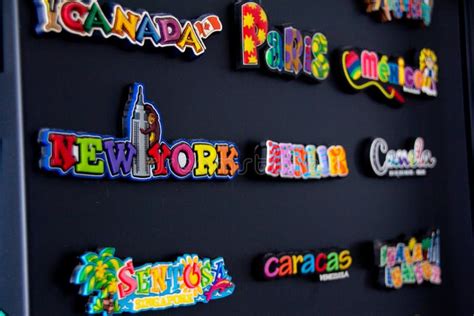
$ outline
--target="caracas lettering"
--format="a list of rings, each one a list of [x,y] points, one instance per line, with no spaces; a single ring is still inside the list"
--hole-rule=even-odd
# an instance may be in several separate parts
[[[349,278],[349,269],[352,264],[352,258],[349,250],[341,250],[343,251],[321,252],[314,253],[310,252],[304,252],[300,253],[296,252],[275,254],[271,253],[265,255],[263,262],[263,276],[268,280],[298,275],[307,276],[317,275],[322,282],[335,280]]]
[[[390,177],[417,176],[425,176],[427,173],[427,169],[431,169],[435,167],[437,162],[436,158],[432,156],[431,150],[424,149],[424,139],[419,137],[415,141],[414,148],[408,151],[406,150],[388,150],[388,144],[383,138],[376,138],[372,143],[370,150],[370,160],[373,172],[380,177],[384,176],[388,174]],[[385,158],[381,164],[380,154],[386,154]]]
[[[379,54],[364,49],[360,54],[358,49],[351,49],[343,50],[341,59],[344,78],[351,89],[358,91],[364,90],[372,87],[387,99],[401,104],[405,103],[405,98],[394,86],[401,86],[404,92],[417,95],[423,94],[432,97],[437,97],[438,72],[437,57],[435,53],[430,49],[421,49],[418,59],[419,63],[418,69],[406,65],[405,61],[401,56],[395,59],[391,59],[386,55],[379,56]]]
[[[275,177],[294,179],[318,179],[332,177],[346,177],[349,173],[345,149],[341,146],[330,146],[328,149],[326,146],[302,145],[297,145],[289,143],[279,143],[269,140],[261,146],[265,160],[265,166],[264,170],[265,174]]]
[[[128,40],[132,45],[144,46],[147,42],[156,47],[175,47],[181,52],[185,52],[188,48],[194,55],[198,56],[204,53],[206,49],[204,42],[210,35],[223,29],[220,19],[215,15],[208,15],[202,16],[195,21],[179,21],[176,17],[166,14],[153,14],[143,10],[135,11],[124,8],[118,4],[111,6],[102,6],[95,0],[86,1],[68,0],[35,0],[39,22],[36,28],[37,33],[55,32],[59,33],[63,31],[84,37],[90,37],[100,33],[104,38],[115,37]]]
[[[330,68],[328,57],[328,42],[325,36],[321,33],[307,34],[291,26],[286,26],[282,28],[281,32],[275,29],[270,30],[267,14],[261,5],[255,2],[237,1],[235,5],[236,16],[240,27],[240,48],[238,68],[256,68],[260,67],[260,61],[259,50],[267,46],[267,48],[264,54],[264,59],[269,70],[297,77],[302,74],[311,79],[319,81],[324,80],[329,76]]]
[[[144,97],[144,87],[140,84],[133,84],[130,90],[130,95],[124,113],[123,121],[125,138],[119,139],[112,137],[86,133],[77,133],[61,130],[42,129],[39,134],[39,141],[42,147],[42,157],[40,163],[42,169],[64,175],[93,178],[126,178],[139,181],[149,181],[166,178],[171,175],[178,179],[185,179],[189,178],[201,180],[215,179],[231,179],[235,177],[239,168],[237,147],[231,143],[222,141],[214,142],[203,140],[179,140],[171,144],[166,143],[163,139],[161,117],[156,106],[146,101]]]
[[[97,253],[89,252],[81,256],[81,264],[75,269],[71,279],[72,283],[81,286],[80,295],[90,297],[86,309],[89,314],[99,314],[108,315],[126,313],[133,313],[154,310],[160,310],[175,307],[194,305],[198,303],[208,303],[209,301],[227,297],[233,293],[235,286],[231,281],[222,258],[211,260],[206,258],[202,259],[195,255],[183,255],[174,262],[163,262],[146,264],[139,267],[134,266],[133,259],[129,258],[123,260],[114,256],[115,248],[104,248]]]
[[[366,6],[366,11],[369,13],[378,13],[383,22],[392,21],[392,17],[398,19],[405,17],[408,19],[422,21],[426,27],[430,25],[434,2],[433,0],[365,0]]]
[[[438,285],[441,284],[440,249],[440,231],[436,230],[422,238],[420,243],[415,237],[409,239],[408,243],[397,242],[397,243],[376,241],[374,246],[375,252],[376,263],[381,270],[380,283],[387,288],[399,289],[405,284],[421,284],[425,282]]]

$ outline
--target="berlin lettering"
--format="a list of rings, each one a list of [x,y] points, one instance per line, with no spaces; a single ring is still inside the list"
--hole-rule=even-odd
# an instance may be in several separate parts
[[[264,171],[266,175],[290,179],[322,179],[330,177],[346,177],[349,173],[345,149],[341,145],[326,147],[327,146],[301,145],[297,145],[289,143],[280,143],[268,140],[260,148],[265,158],[265,165]]]

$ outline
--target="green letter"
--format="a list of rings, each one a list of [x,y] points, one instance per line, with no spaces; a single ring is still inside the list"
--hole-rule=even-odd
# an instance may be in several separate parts
[[[97,159],[96,155],[103,151],[102,141],[100,138],[82,137],[77,137],[76,143],[79,147],[79,160],[75,167],[75,171],[78,173],[96,175],[100,175],[104,174],[104,161],[101,159]]]

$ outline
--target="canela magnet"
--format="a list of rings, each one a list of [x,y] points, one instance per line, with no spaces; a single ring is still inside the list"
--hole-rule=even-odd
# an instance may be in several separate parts
[[[264,164],[261,169],[266,175],[289,179],[319,179],[341,177],[346,177],[349,173],[345,148],[339,145],[327,147],[322,145],[317,146],[313,145],[304,145],[288,143],[280,143],[268,140],[257,147],[257,152],[263,158]]]
[[[88,252],[80,257],[81,263],[75,269],[71,278],[71,283],[80,285],[80,295],[88,297],[89,301],[86,307],[87,314],[96,314],[109,315],[127,313],[134,313],[193,305],[227,297],[233,293],[235,286],[225,267],[224,260],[220,258],[212,259],[200,258],[196,255],[185,254],[179,257],[173,262],[165,262],[149,263],[136,267],[132,258],[121,259],[115,256],[115,248],[102,248],[97,253]]]
[[[125,8],[118,4],[108,5],[102,5],[96,0],[33,0],[36,6],[38,19],[36,30],[38,34],[55,32],[60,33],[64,32],[84,37],[100,36],[107,38],[113,37],[126,40],[133,45],[142,46],[146,44],[156,47],[174,47],[181,52],[189,51],[197,57],[206,51],[204,40],[214,33],[222,31],[223,27],[219,17],[213,14],[204,15],[193,21],[181,20],[169,14],[159,13],[151,13],[144,10],[132,10]]]
[[[63,175],[96,179],[107,178],[115,179],[122,178],[138,181],[151,181],[165,179],[171,176],[177,179],[192,179],[199,180],[222,179],[231,179],[235,177],[239,168],[239,153],[235,144],[225,141],[189,140],[180,139],[172,143],[167,143],[164,139],[160,113],[155,105],[145,99],[144,85],[136,83],[131,86],[128,100],[125,107],[123,119],[124,137],[120,138],[95,134],[55,129],[42,129],[39,133],[39,142],[42,148],[42,157],[40,161],[40,167],[44,170]]]
[[[261,64],[265,63],[268,70],[276,73],[289,75],[296,78],[301,75],[314,81],[323,81],[329,76],[330,68],[328,53],[328,40],[321,32],[304,32],[288,24],[278,28],[271,28],[267,14],[260,3],[249,1],[236,1],[235,6],[236,22],[239,28],[239,48],[237,68],[259,68]],[[264,52],[259,54],[265,48]]]
[[[353,48],[341,49],[340,58],[342,77],[348,89],[356,92],[370,89],[380,98],[384,101],[388,101],[397,104],[403,104],[406,102],[404,94],[402,92],[414,95],[422,95],[430,97],[437,97],[438,93],[438,60],[434,51],[427,48],[422,49],[417,56],[418,65],[414,67],[407,65],[403,57],[392,58],[387,55],[377,53],[372,51]]]
[[[415,141],[412,149],[408,150],[400,149],[396,150],[392,149],[390,151],[386,141],[380,137],[373,140],[370,150],[370,161],[372,169],[375,175],[381,177],[387,176],[392,177],[425,176],[428,169],[432,169],[436,166],[437,160],[432,154],[430,150],[425,149],[424,139],[418,136]]]
[[[404,240],[378,241],[374,241],[374,247],[376,264],[380,270],[379,282],[383,287],[391,289],[399,289],[406,285],[420,285],[424,283],[428,283],[437,285],[441,284],[440,234],[440,230],[434,230],[422,236],[408,238]]]
[[[268,280],[296,276],[300,276],[316,278],[320,281],[324,282],[349,278],[349,270],[353,261],[349,250],[345,249],[343,250],[311,251],[297,252],[267,253],[263,258],[261,272],[264,278]]]
[[[417,21],[422,22],[425,26],[429,26],[431,24],[434,0],[363,0],[366,6],[366,12],[377,15],[382,22],[389,22],[395,19],[401,19],[405,17],[408,20]]]

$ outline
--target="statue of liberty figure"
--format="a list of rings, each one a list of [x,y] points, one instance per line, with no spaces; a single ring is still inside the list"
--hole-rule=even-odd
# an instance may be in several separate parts
[[[37,33],[51,32],[55,32],[59,33],[62,29],[58,22],[59,10],[59,6],[62,0],[35,0],[35,2],[37,9],[38,18],[39,22],[36,28]]]

